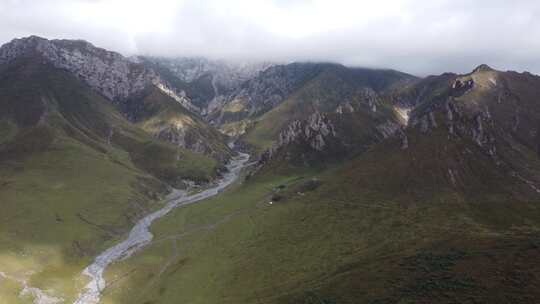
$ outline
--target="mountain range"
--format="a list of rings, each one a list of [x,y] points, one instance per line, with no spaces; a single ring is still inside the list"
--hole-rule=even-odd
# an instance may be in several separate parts
[[[165,206],[173,188],[193,192],[212,187],[228,171],[226,164],[241,151],[252,156],[238,182],[209,199],[174,210],[150,227],[155,239],[142,250],[114,264],[104,273],[108,286],[101,291],[102,303],[408,303],[536,303],[540,297],[540,206],[540,76],[525,72],[497,71],[484,64],[463,75],[449,73],[421,78],[395,70],[359,68],[324,62],[234,62],[196,58],[125,57],[80,40],[50,40],[34,36],[14,40],[0,47],[0,248],[0,303],[68,303],[76,300],[87,280],[81,272],[96,256],[123,238],[142,217]]]

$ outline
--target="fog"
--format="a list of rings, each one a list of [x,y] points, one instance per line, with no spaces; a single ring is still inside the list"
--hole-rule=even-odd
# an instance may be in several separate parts
[[[483,62],[499,69],[540,72],[540,1],[534,0],[509,1],[495,0],[379,0],[375,1],[353,0],[224,0],[156,0],[152,1],[122,0],[0,0],[0,43],[9,42],[12,38],[34,35],[52,38],[85,39],[96,45],[128,55],[137,54],[174,57],[183,56],[202,56],[217,59],[260,61],[331,61],[353,66],[391,68],[419,75],[436,74],[448,71],[466,72]]]

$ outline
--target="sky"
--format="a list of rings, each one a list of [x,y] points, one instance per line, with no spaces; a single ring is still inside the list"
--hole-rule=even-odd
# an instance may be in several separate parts
[[[217,59],[288,62],[295,61],[330,61],[352,66],[395,69],[421,76],[446,72],[467,72],[483,62],[501,70],[529,71],[540,75],[540,0],[277,0],[29,0],[0,0],[0,44],[15,38],[34,35],[50,38],[83,39],[101,47],[128,55],[147,55],[172,57],[187,56],[202,56]]]

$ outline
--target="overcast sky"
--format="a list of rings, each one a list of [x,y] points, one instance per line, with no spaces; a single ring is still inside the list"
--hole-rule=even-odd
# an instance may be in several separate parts
[[[214,58],[283,61],[309,60],[314,61],[333,61],[355,66],[393,68],[419,75],[436,74],[447,71],[466,72],[483,62],[504,70],[526,70],[540,74],[540,0],[289,0],[22,0],[0,0],[0,42],[4,43],[16,37],[36,35],[52,38],[74,38],[87,40],[98,46],[117,51],[126,55],[139,54],[167,56],[205,56]]]

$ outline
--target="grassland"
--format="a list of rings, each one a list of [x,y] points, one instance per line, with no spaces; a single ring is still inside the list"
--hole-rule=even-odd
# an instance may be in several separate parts
[[[227,161],[233,154],[226,144],[227,140],[226,136],[222,134],[214,128],[210,126],[199,117],[185,109],[183,106],[156,88],[150,88],[145,93],[141,101],[143,109],[135,112],[138,112],[136,121],[138,126],[149,134],[159,137],[164,136],[162,132],[167,131],[168,135],[176,133],[183,138],[184,144],[189,147],[199,146],[199,149],[207,155],[223,162]],[[170,138],[161,138],[163,139],[170,140]]]
[[[113,266],[106,275],[109,285],[104,292],[103,304],[202,303],[276,303],[328,304],[336,303],[535,303],[539,297],[540,213],[538,193],[526,183],[511,176],[509,167],[501,165],[468,139],[450,136],[444,128],[436,128],[427,135],[413,129],[408,130],[409,148],[402,151],[400,139],[389,139],[369,148],[345,163],[333,162],[325,167],[291,167],[281,160],[268,163],[263,169],[214,198],[173,211],[153,225],[154,242],[137,254]],[[0,270],[63,298],[70,302],[83,285],[85,279],[77,276],[96,254],[119,239],[139,216],[158,206],[165,182],[174,183],[183,178],[205,180],[215,175],[219,165],[216,161],[150,138],[145,131],[130,124],[100,97],[84,89],[63,73],[47,73],[48,79],[0,80],[0,101],[9,114],[1,117],[5,127],[0,136],[0,192],[2,211],[0,215]],[[316,80],[339,90],[326,92],[320,82],[294,96],[266,115],[245,138],[260,149],[268,147],[283,124],[319,106],[325,111],[331,111],[349,89],[334,85],[332,74]],[[534,152],[524,145],[509,147],[499,144],[500,157],[516,158],[511,163],[537,174],[540,164]],[[17,302],[21,285],[13,280],[0,278],[0,301]],[[156,121],[149,120],[148,131],[173,117],[163,110]],[[374,117],[353,116],[349,126],[359,127]],[[314,99],[322,95],[330,102],[320,105]],[[366,127],[356,135],[365,135],[373,132]],[[147,100],[150,105],[162,96],[154,96]],[[30,69],[19,75],[33,75]]]
[[[388,141],[344,164],[318,172],[294,170],[295,174],[267,169],[218,197],[171,213],[154,225],[155,242],[139,254],[113,267],[107,275],[109,280],[115,282],[105,294],[105,303],[419,303],[533,303],[538,297],[538,272],[540,213],[537,207],[538,199],[533,190],[495,169],[490,158],[479,153],[469,153],[475,146],[466,141],[448,141],[444,133],[429,138],[413,132],[410,136],[412,149],[402,151],[398,140]],[[448,168],[456,170],[456,183],[452,182]],[[319,186],[310,187],[313,178],[317,178]]]
[[[38,60],[25,59],[3,70],[0,77],[0,105],[3,110],[0,117],[0,208],[0,270],[9,277],[0,279],[0,303],[18,303],[24,299],[17,297],[23,286],[19,281],[26,281],[31,286],[41,288],[51,295],[64,298],[68,302],[73,301],[86,279],[79,276],[81,272],[99,252],[122,237],[138,218],[161,205],[161,199],[168,189],[167,184],[177,184],[184,178],[205,181],[215,177],[219,168],[218,161],[152,138],[148,133],[130,123],[108,102],[67,73],[54,69]]]
[[[135,168],[126,154],[104,155],[67,138],[58,138],[44,151],[27,156],[24,160],[5,162],[1,164],[1,183],[0,194],[2,198],[1,247],[0,269],[10,274],[19,276],[40,287],[51,288],[63,295],[72,295],[75,290],[73,279],[106,242],[121,235],[136,217],[146,209],[152,208],[151,197],[146,191],[157,191],[150,186],[159,183]]]

